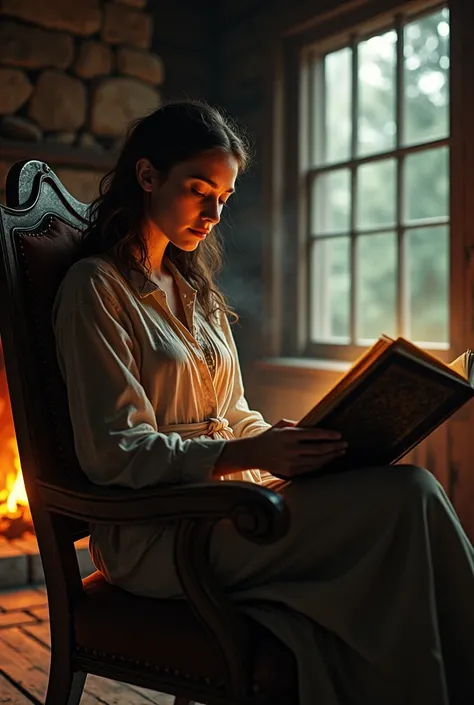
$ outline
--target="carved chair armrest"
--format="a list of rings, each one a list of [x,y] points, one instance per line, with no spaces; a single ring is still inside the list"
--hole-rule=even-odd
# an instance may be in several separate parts
[[[168,522],[189,519],[202,519],[216,521],[223,518],[231,519],[239,532],[251,541],[270,543],[284,536],[288,527],[288,513],[283,497],[272,491],[252,483],[236,481],[163,485],[142,489],[126,489],[99,486],[87,481],[73,487],[63,487],[41,480],[36,480],[36,487],[43,506],[48,511],[65,515],[91,523],[123,525],[148,523],[152,521]]]
[[[283,498],[275,492],[251,483],[234,481],[178,485],[165,485],[139,490],[121,489],[97,486],[85,481],[82,487],[64,488],[37,479],[36,489],[46,510],[94,523],[107,523],[125,525],[155,521],[175,522],[174,564],[184,595],[205,630],[214,642],[217,656],[221,661],[222,683],[215,684],[229,695],[239,700],[252,694],[253,687],[251,682],[252,640],[248,621],[237,611],[216,580],[209,559],[209,549],[212,532],[216,523],[223,518],[231,519],[238,533],[252,542],[266,544],[275,542],[287,533],[289,526],[289,512]]]

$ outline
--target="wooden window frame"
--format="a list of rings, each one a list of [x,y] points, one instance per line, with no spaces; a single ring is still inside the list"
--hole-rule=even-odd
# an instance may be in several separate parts
[[[450,135],[448,139],[432,143],[432,147],[450,142],[450,274],[449,278],[450,344],[447,349],[431,348],[442,358],[451,359],[466,347],[465,323],[467,315],[465,281],[462,275],[467,254],[465,232],[467,227],[465,202],[469,168],[473,166],[466,162],[466,121],[462,114],[466,101],[472,101],[472,88],[468,88],[469,74],[462,59],[468,53],[473,66],[474,53],[470,48],[466,23],[474,13],[463,6],[462,0],[412,0],[408,3],[397,0],[381,0],[362,3],[355,0],[304,25],[288,30],[272,60],[272,73],[270,107],[273,127],[268,155],[272,165],[268,175],[268,208],[270,225],[265,254],[266,294],[265,309],[269,322],[265,343],[265,354],[269,357],[304,358],[352,361],[366,348],[361,346],[324,343],[308,344],[307,250],[306,207],[300,196],[306,191],[305,174],[300,170],[301,159],[298,129],[305,129],[304,116],[308,114],[307,97],[300,87],[305,78],[301,70],[301,54],[304,48],[316,43],[321,51],[344,44],[344,34],[348,43],[355,32],[366,35],[394,25],[394,19],[401,14],[419,16],[448,5],[450,14],[451,52],[450,81]],[[387,155],[395,157],[395,150]]]

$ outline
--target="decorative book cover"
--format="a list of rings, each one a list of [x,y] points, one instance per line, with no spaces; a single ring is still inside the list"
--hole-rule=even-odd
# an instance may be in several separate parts
[[[298,426],[315,426],[339,431],[348,443],[346,455],[321,469],[324,473],[332,469],[342,470],[370,465],[391,464],[399,460],[474,396],[474,390],[471,382],[474,356],[469,350],[450,365],[445,364],[402,338],[394,340],[383,335],[351,368],[324,398],[299,422]]]

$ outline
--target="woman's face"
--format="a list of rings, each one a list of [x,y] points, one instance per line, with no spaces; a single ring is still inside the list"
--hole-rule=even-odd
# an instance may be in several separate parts
[[[173,167],[165,179],[161,179],[148,160],[142,159],[137,163],[137,177],[143,189],[149,193],[148,216],[150,222],[151,230],[163,235],[178,248],[188,251],[194,250],[206,237],[220,220],[222,210],[233,191],[238,173],[238,161],[232,153],[220,148],[206,150],[190,160],[180,163]]]

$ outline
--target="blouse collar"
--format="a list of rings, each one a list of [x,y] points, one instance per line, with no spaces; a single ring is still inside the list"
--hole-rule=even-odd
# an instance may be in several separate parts
[[[161,292],[159,285],[155,280],[148,275],[145,268],[139,264],[135,268],[130,271],[130,280],[139,297],[143,298],[156,292]],[[165,258],[166,266],[171,273],[181,293],[187,295],[184,297],[190,300],[194,300],[197,294],[197,290],[189,284],[175,265],[167,258]]]

